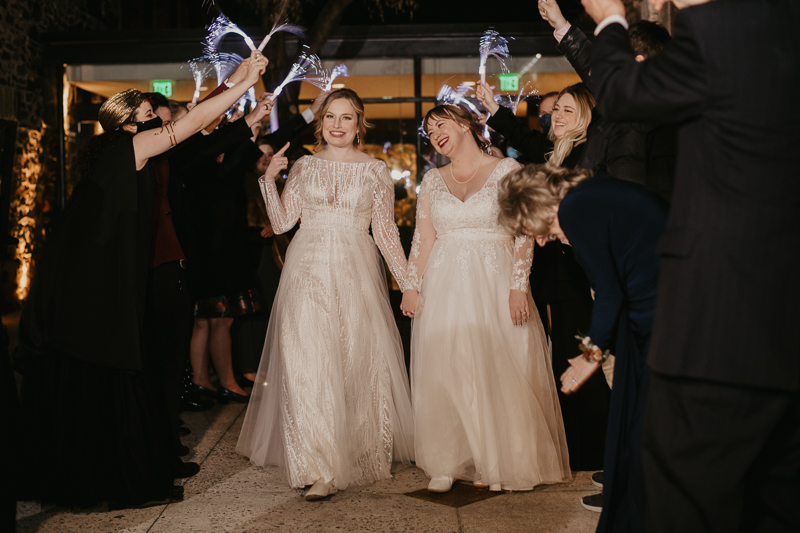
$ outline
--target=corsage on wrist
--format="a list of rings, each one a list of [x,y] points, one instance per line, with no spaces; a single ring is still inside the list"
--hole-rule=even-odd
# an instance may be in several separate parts
[[[588,361],[592,362],[596,362],[601,364],[606,361],[611,354],[608,348],[604,351],[592,342],[590,337],[575,336],[575,338],[581,341],[579,348],[582,352],[583,357]]]

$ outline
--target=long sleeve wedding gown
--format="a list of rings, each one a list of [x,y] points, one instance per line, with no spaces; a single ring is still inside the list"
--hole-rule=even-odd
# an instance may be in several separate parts
[[[510,317],[509,296],[511,288],[526,292],[533,253],[533,239],[511,237],[498,222],[497,185],[501,177],[520,166],[511,158],[500,161],[481,190],[463,202],[452,195],[437,168],[426,173],[418,195],[416,228],[408,268],[408,288],[421,291],[412,333],[412,386],[414,402],[416,464],[432,477],[450,476],[489,486],[493,490],[529,490],[539,484],[560,482],[571,477],[563,425],[543,327],[529,295],[531,315],[527,325],[515,328]]]
[[[294,163],[281,198],[273,181],[259,183],[275,233],[291,230],[302,214],[302,224],[289,246],[266,337],[263,354],[237,449],[258,465],[277,465],[290,487],[302,487],[322,480],[340,489],[389,477],[392,460],[408,463],[413,460],[413,416],[401,342],[389,303],[387,281],[376,242],[401,288],[405,287],[406,263],[394,218],[394,186],[384,162],[338,163],[307,155]]]

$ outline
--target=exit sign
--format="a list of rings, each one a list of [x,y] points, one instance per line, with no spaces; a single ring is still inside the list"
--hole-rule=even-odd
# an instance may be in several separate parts
[[[168,98],[173,96],[173,84],[172,80],[153,80],[151,83],[152,88],[152,92],[159,93]]]
[[[519,80],[518,75],[513,73],[507,74],[501,74],[498,76],[500,81],[500,91],[518,91],[519,87],[518,80]]]

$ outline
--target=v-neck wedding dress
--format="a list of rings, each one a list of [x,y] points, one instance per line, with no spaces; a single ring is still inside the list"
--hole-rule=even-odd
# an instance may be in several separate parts
[[[532,299],[528,296],[531,315],[527,325],[515,328],[510,317],[509,296],[511,288],[528,292],[528,279],[533,253],[533,240],[526,237],[512,238],[498,222],[497,185],[504,175],[520,166],[510,157],[499,162],[482,188],[463,202],[452,194],[437,168],[425,174],[418,197],[416,229],[408,267],[408,285],[421,291],[412,332],[412,390],[414,403],[416,464],[433,478],[447,476],[468,480],[498,490],[531,490],[535,485],[565,481],[571,477],[564,429],[544,331]]]

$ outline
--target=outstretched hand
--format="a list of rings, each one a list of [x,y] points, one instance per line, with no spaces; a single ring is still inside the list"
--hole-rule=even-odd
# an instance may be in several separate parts
[[[560,379],[562,383],[561,391],[565,394],[571,394],[577,391],[600,367],[599,363],[594,361],[587,361],[582,354],[569,360],[570,367],[563,373]]]
[[[274,154],[265,172],[264,177],[267,180],[275,180],[282,170],[285,170],[288,166],[288,158],[284,155],[286,151],[290,146],[291,143],[287,142],[279,151]]]
[[[490,114],[494,115],[500,106],[494,99],[493,89],[487,83],[478,81],[476,84],[476,96]]]
[[[257,82],[261,75],[263,75],[269,62],[258,50],[253,50],[251,54],[246,77],[244,82],[252,86]]]
[[[246,123],[253,129],[260,124],[263,119],[264,118],[269,115],[274,104],[274,102],[268,98],[269,93],[262,93],[260,98],[253,109],[245,118]],[[254,134],[257,135],[257,134],[254,129]]]
[[[558,4],[557,0],[538,0],[538,6],[539,12],[542,18],[549,23],[554,30],[560,30],[567,22],[562,13]]]
[[[598,24],[606,18],[612,15],[620,15],[625,18],[625,7],[621,0],[582,0],[581,2],[588,15]]]

